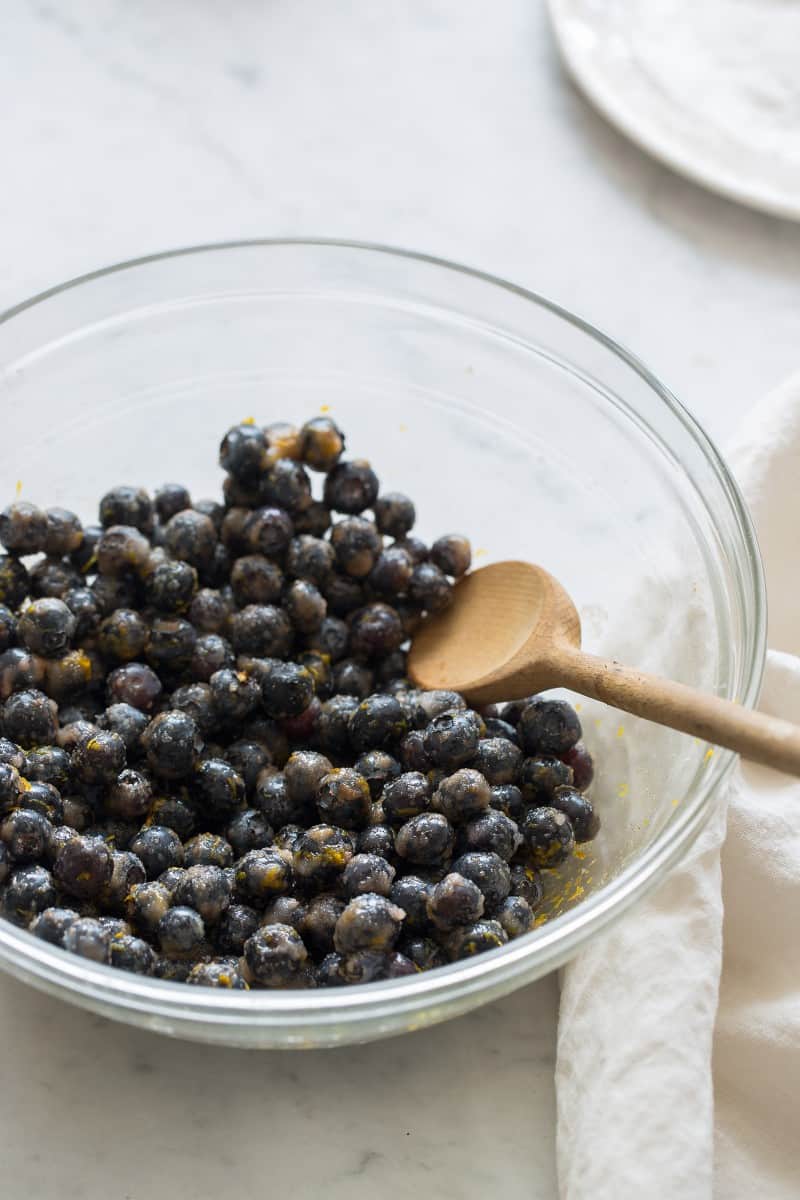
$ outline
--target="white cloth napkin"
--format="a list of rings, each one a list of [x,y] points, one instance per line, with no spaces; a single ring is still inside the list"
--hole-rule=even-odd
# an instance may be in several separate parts
[[[690,853],[665,884],[566,967],[563,973],[556,1078],[558,1113],[557,1153],[561,1200],[795,1200],[800,1194],[800,780],[743,763],[719,808]],[[755,519],[768,580],[770,649],[761,709],[800,722],[800,383],[798,374],[754,409],[727,455]]]

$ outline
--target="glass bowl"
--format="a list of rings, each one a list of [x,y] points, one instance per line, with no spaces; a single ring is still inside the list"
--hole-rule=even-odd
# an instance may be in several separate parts
[[[433,258],[382,247],[319,240],[249,242],[187,249],[126,263],[65,284],[16,307],[0,318],[0,379],[5,433],[0,450],[3,504],[16,492],[39,503],[65,505],[91,520],[100,494],[116,483],[186,482],[195,497],[220,494],[215,450],[224,429],[242,418],[303,420],[324,408],[347,430],[349,452],[370,457],[385,488],[407,490],[416,499],[421,537],[457,529],[472,537],[476,564],[509,557],[538,561],[560,578],[580,608],[586,646],[752,705],[757,699],[765,650],[765,589],[754,532],[738,490],[718,452],[686,411],[635,358],[583,321],[521,287]],[[710,814],[735,756],[585,701],[580,709],[586,738],[599,763],[593,794],[604,830],[567,878],[550,881],[544,924],[504,948],[411,978],[335,990],[233,993],[141,978],[74,957],[0,921],[0,965],[21,979],[99,1013],[176,1036],[244,1047],[312,1047],[368,1040],[437,1022],[487,1002],[559,966],[653,886],[686,851]]]

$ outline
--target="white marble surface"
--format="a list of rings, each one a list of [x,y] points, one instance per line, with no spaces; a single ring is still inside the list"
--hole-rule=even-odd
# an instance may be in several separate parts
[[[800,364],[800,229],[732,206],[670,175],[608,129],[563,79],[549,38],[541,0],[412,0],[402,5],[320,0],[140,0],[18,0],[4,10],[0,101],[4,169],[0,195],[0,308],[64,278],[120,259],[180,244],[270,234],[327,234],[392,242],[459,259],[514,278],[572,307],[638,351],[720,439],[754,398]],[[291,1055],[205,1050],[124,1029],[0,980],[5,1085],[0,1093],[0,1153],[9,1190],[27,1200],[209,1198],[246,1190],[357,1198],[377,1194],[470,1200],[501,1190],[507,1198],[553,1197],[555,981],[551,978],[487,1009],[431,1031],[356,1050]]]

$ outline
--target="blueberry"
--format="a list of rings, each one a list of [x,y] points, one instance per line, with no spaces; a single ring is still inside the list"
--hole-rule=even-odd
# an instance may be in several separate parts
[[[400,763],[391,755],[384,750],[374,749],[362,753],[354,764],[357,771],[367,780],[371,796],[374,801],[380,797],[385,785],[399,776],[402,769]]]
[[[198,588],[198,579],[196,569],[189,564],[181,561],[167,561],[157,566],[154,571],[147,576],[145,584],[145,596],[147,603],[163,614],[187,614]]]
[[[10,874],[2,899],[2,914],[12,923],[21,926],[28,926],[33,918],[40,912],[56,904],[56,891],[52,876],[47,869],[39,865],[20,866]]]
[[[298,715],[307,709],[314,696],[314,680],[309,670],[294,663],[273,661],[261,680],[261,696],[264,709],[269,716],[275,718],[284,718]]]
[[[462,875],[476,884],[483,894],[488,910],[492,910],[507,897],[510,891],[511,883],[510,869],[507,863],[495,853],[486,851],[469,851],[455,860],[452,865],[452,870]]]
[[[510,784],[515,781],[522,758],[522,751],[511,741],[504,738],[483,738],[479,742],[474,756],[470,764],[476,770],[483,774],[490,785]]]
[[[45,513],[36,506],[26,501],[19,501],[10,505],[0,513],[0,542],[9,550],[17,554],[24,555],[39,553],[44,549],[47,532],[47,519]]]
[[[373,523],[361,517],[354,517],[335,523],[331,532],[330,543],[333,548],[338,569],[346,575],[356,579],[363,579],[369,575],[377,561],[382,549],[382,539]]]
[[[259,925],[259,913],[252,907],[233,902],[221,916],[215,935],[217,948],[224,954],[241,955],[245,943],[255,932]]]
[[[256,809],[245,809],[235,815],[226,828],[226,835],[235,853],[239,858],[251,850],[264,848],[270,845],[273,839],[273,830],[264,814]]]
[[[223,867],[228,867],[232,865],[234,857],[231,845],[225,838],[209,832],[205,832],[196,835],[185,842],[183,862],[186,867],[205,864]]]
[[[453,774],[444,778],[436,791],[433,802],[435,808],[446,816],[452,824],[461,824],[485,811],[489,808],[491,795],[489,785],[481,773],[470,768],[463,768]]]
[[[484,895],[476,884],[458,873],[452,872],[447,875],[431,889],[427,902],[427,912],[429,920],[439,930],[448,931],[460,926],[468,925],[482,917],[484,909]]]
[[[572,853],[575,843],[574,831],[569,818],[562,812],[552,807],[535,807],[528,810],[523,819],[520,828],[533,865],[539,868],[557,866]]]
[[[55,861],[53,871],[54,877],[59,886],[67,893],[80,899],[93,899],[99,895],[111,879],[113,868],[112,852],[102,839],[76,835],[63,846]]]
[[[17,800],[19,807],[39,814],[51,823],[56,824],[63,820],[65,807],[59,791],[54,785],[41,781],[35,781],[29,783],[27,788],[23,790]]]
[[[313,501],[301,511],[296,511],[293,516],[296,535],[308,535],[320,538],[327,532],[331,524],[331,512],[321,501]]]
[[[162,682],[151,668],[139,662],[131,662],[112,671],[108,677],[106,694],[109,704],[124,703],[147,713],[153,710],[162,692]]]
[[[374,603],[366,606],[354,614],[350,624],[349,645],[351,653],[368,658],[383,657],[397,650],[405,639],[405,635],[399,615],[393,607],[384,603]]]
[[[332,469],[342,454],[345,443],[344,436],[333,420],[325,416],[306,421],[300,432],[300,452],[303,462],[314,470],[327,472]]]
[[[389,894],[392,901],[406,912],[403,929],[414,932],[424,932],[429,926],[427,904],[431,891],[431,885],[415,875],[406,875],[395,880]]]
[[[242,974],[236,959],[218,959],[206,962],[200,962],[194,965],[188,975],[186,982],[191,985],[239,990],[248,990],[249,986]]]
[[[71,769],[74,776],[84,784],[107,784],[115,780],[126,764],[126,754],[125,743],[118,734],[99,729],[88,737],[81,739],[74,749],[71,759]]]
[[[166,483],[154,492],[154,506],[160,522],[166,523],[175,514],[191,507],[191,498],[189,492],[183,485],[174,483]]]
[[[251,554],[237,557],[231,570],[230,580],[236,602],[241,607],[251,604],[271,604],[280,600],[284,583],[284,574],[280,567],[262,554]]]
[[[576,843],[582,843],[593,839],[598,834],[600,827],[600,821],[590,800],[575,788],[569,787],[557,787],[554,792],[551,801],[551,806],[566,815],[573,829]]]
[[[114,967],[140,975],[150,975],[153,970],[155,954],[150,945],[142,939],[128,934],[119,934],[111,938],[109,947],[108,962]]]
[[[519,719],[519,731],[523,747],[528,755],[561,755],[567,753],[580,740],[582,732],[580,722],[575,709],[564,701],[536,699],[524,708]]]
[[[344,830],[320,823],[308,829],[298,839],[294,854],[294,870],[299,880],[304,884],[318,888],[327,885],[342,873],[353,857],[353,843]]]
[[[51,784],[61,791],[67,790],[70,780],[70,755],[64,750],[55,746],[43,746],[34,748],[27,753],[26,760],[25,774],[29,781],[36,781]]]
[[[265,426],[264,433],[267,443],[267,453],[268,465],[273,465],[281,459],[300,460],[302,450],[302,437],[300,429],[290,423],[283,421],[274,421]]]
[[[446,960],[437,942],[430,938],[418,936],[409,936],[401,939],[399,946],[405,956],[422,972],[445,964]]]
[[[368,577],[369,585],[377,592],[383,595],[391,596],[406,592],[411,578],[413,566],[409,553],[401,548],[394,546],[382,551],[379,555]]]
[[[7,815],[0,826],[0,837],[14,861],[20,864],[28,864],[38,862],[44,857],[51,827],[46,818],[39,812],[23,809],[16,809]]]
[[[204,817],[211,820],[222,820],[230,817],[245,801],[245,786],[243,780],[229,763],[222,759],[206,759],[197,766],[192,778],[192,792]]]
[[[319,783],[316,796],[317,808],[321,820],[346,829],[361,829],[367,825],[371,807],[371,800],[368,782],[358,772],[351,768],[337,768],[322,777]]]
[[[44,544],[44,550],[47,555],[56,556],[63,556],[72,554],[80,548],[84,537],[82,524],[76,514],[68,510],[56,507],[46,509],[46,528]]]
[[[213,560],[217,542],[217,531],[211,518],[192,509],[186,509],[171,517],[165,527],[164,534],[166,547],[173,558],[181,560],[200,570],[208,567]]]
[[[257,930],[246,942],[244,948],[244,962],[248,981],[266,987],[280,988],[293,986],[300,982],[308,955],[300,935],[292,927],[285,925],[270,925]]]
[[[321,893],[313,898],[300,910],[296,926],[305,944],[316,957],[321,958],[334,949],[334,934],[337,923],[346,906],[344,901],[329,893]]]
[[[506,861],[510,861],[522,841],[517,823],[502,812],[490,807],[489,809],[468,821],[461,831],[460,844],[465,851],[491,851]]]
[[[234,649],[237,653],[257,656],[282,658],[288,654],[292,644],[292,627],[288,616],[283,610],[272,605],[260,605],[250,604],[230,618],[230,638]]]
[[[327,656],[331,662],[335,663],[348,653],[349,641],[349,629],[346,623],[337,617],[326,616],[316,631],[306,637],[307,648]]]
[[[219,452],[219,465],[237,478],[247,481],[258,477],[267,468],[267,441],[263,430],[254,425],[241,424],[231,428],[222,440]]]
[[[172,905],[172,894],[161,882],[152,881],[134,884],[125,900],[125,910],[128,918],[134,926],[151,935],[155,932],[162,917]]]
[[[157,616],[152,620],[146,641],[145,656],[147,662],[157,673],[184,671],[191,663],[197,640],[197,632],[188,620],[178,617],[165,617]]]
[[[344,695],[337,695],[322,704],[317,726],[316,737],[320,749],[327,755],[340,756],[346,755],[350,749],[349,720],[358,707],[359,702],[355,697]]]
[[[296,580],[306,580],[320,587],[329,579],[336,557],[334,547],[328,542],[310,535],[300,535],[293,537],[289,544],[286,561],[286,569],[289,576]]]
[[[364,583],[357,579],[334,571],[322,585],[322,590],[328,604],[328,611],[336,616],[344,617],[365,605],[367,597]]]
[[[384,786],[381,798],[386,819],[391,823],[402,823],[428,810],[431,803],[431,789],[427,777],[419,772],[405,772],[389,782]]]
[[[525,800],[529,803],[549,805],[557,787],[570,786],[573,780],[572,769],[558,758],[543,755],[524,759],[519,770],[517,782]]]
[[[17,557],[0,555],[0,602],[11,608],[16,608],[22,603],[29,591],[30,581],[28,572],[24,565]]]
[[[205,587],[200,589],[194,597],[190,606],[188,615],[189,619],[199,633],[219,633],[226,628],[230,615],[230,606],[219,591],[212,588]]]
[[[458,710],[443,713],[433,718],[425,730],[423,740],[424,750],[434,764],[446,770],[453,770],[467,763],[475,755],[482,732],[482,721],[472,710]]]
[[[484,716],[484,722],[486,729],[486,737],[492,739],[498,738],[507,740],[511,742],[516,746],[519,746],[519,736],[515,727],[508,722],[499,718],[490,716]]]
[[[290,891],[293,880],[293,872],[290,864],[280,851],[272,849],[259,849],[250,851],[239,860],[235,868],[235,882],[237,898],[256,907],[262,907],[276,896]]]
[[[0,652],[4,651],[15,642],[17,634],[17,620],[12,611],[5,604],[0,604]]]
[[[402,740],[399,747],[399,756],[402,766],[407,770],[427,773],[433,766],[432,761],[425,750],[423,731],[413,729]]]
[[[149,880],[156,879],[171,866],[180,866],[184,861],[183,846],[176,832],[164,826],[150,825],[141,829],[130,843],[130,851],[141,860]]]
[[[372,893],[388,896],[395,877],[395,869],[381,855],[370,853],[360,853],[355,855],[343,872],[341,883],[342,890],[349,898],[366,893]]]
[[[350,514],[359,513],[373,505],[378,495],[379,482],[377,477],[366,460],[359,459],[345,462],[339,462],[329,472],[324,483],[324,502],[330,508]]]
[[[102,904],[109,910],[120,913],[124,910],[126,900],[134,886],[144,883],[146,879],[145,869],[139,857],[129,850],[112,850],[112,868],[111,877],[101,893]]]
[[[533,929],[535,925],[535,915],[528,901],[518,895],[509,895],[496,910],[495,916],[509,937],[513,939],[526,933]]]
[[[294,751],[287,760],[284,766],[284,780],[290,798],[297,811],[304,811],[316,800],[320,784],[332,770],[332,764],[326,756],[313,751]]]
[[[195,953],[202,945],[205,939],[205,927],[202,918],[193,908],[178,906],[169,909],[162,917],[158,924],[156,931],[160,947],[163,953],[175,958],[186,958]]]
[[[413,526],[416,518],[415,506],[411,500],[402,493],[390,492],[380,496],[374,504],[375,519],[379,530],[383,534],[393,538],[404,538]]]
[[[23,644],[33,653],[49,658],[56,658],[64,654],[68,649],[76,628],[76,621],[71,609],[60,599],[44,598],[33,601],[21,611],[18,628],[19,636]]]
[[[191,908],[198,912],[205,922],[211,924],[218,920],[231,901],[232,886],[224,869],[217,866],[207,865],[195,865],[186,869],[173,894],[174,904]]]
[[[291,514],[301,513],[311,505],[312,501],[310,480],[304,466],[288,457],[282,457],[275,460],[263,481],[264,498],[271,504],[277,506]]]
[[[169,710],[160,714],[151,721],[141,739],[150,765],[157,774],[169,779],[181,779],[190,775],[197,761],[202,745],[195,723],[190,716],[179,710]]]
[[[501,946],[507,943],[508,935],[500,923],[494,920],[480,920],[454,933],[448,944],[449,956],[454,960],[463,959]]]
[[[36,937],[51,944],[63,947],[65,934],[70,925],[78,919],[79,914],[72,909],[60,907],[49,907],[38,913],[31,922],[29,929]]]
[[[107,792],[105,803],[107,811],[114,816],[127,821],[141,820],[149,810],[152,799],[152,786],[150,780],[140,772],[129,767],[121,771]]]
[[[84,916],[71,923],[65,932],[63,942],[64,949],[95,962],[107,963],[110,959],[111,932],[96,918]]]
[[[149,496],[143,489],[129,486],[119,486],[106,493],[100,501],[99,510],[100,522],[104,528],[116,525],[129,525],[144,533],[149,533],[153,527],[153,506]]]
[[[429,612],[442,612],[451,605],[453,596],[453,586],[445,574],[432,562],[423,562],[414,567],[409,584],[409,593],[412,599],[421,605],[423,609]]]
[[[55,741],[57,730],[56,706],[51,700],[38,690],[31,689],[17,692],[7,699],[3,707],[3,728],[6,736],[26,749],[38,745],[49,744]]]
[[[582,742],[578,742],[561,756],[566,765],[573,770],[573,782],[576,789],[582,792],[588,788],[594,778],[594,765],[592,755]]]
[[[543,886],[538,870],[529,864],[518,864],[511,865],[511,888],[512,894],[524,898],[532,909],[535,910],[543,898]]]
[[[452,826],[445,816],[439,813],[427,812],[412,818],[403,825],[396,834],[395,845],[398,854],[410,862],[421,865],[433,865],[445,859],[452,850],[454,842],[454,832]]]
[[[407,720],[401,705],[394,697],[380,694],[375,694],[364,699],[357,707],[349,718],[348,727],[351,745],[358,754],[371,749],[383,749],[399,741],[407,732]]]
[[[387,860],[393,860],[395,856],[394,851],[394,831],[387,825],[382,823],[370,824],[370,825],[359,833],[357,841],[358,852],[364,854],[376,854]]]
[[[399,935],[405,912],[385,896],[369,893],[355,897],[350,901],[337,921],[334,933],[334,947],[339,954],[350,954],[363,950],[386,952],[392,949]]]
[[[217,719],[229,723],[240,723],[257,708],[261,695],[261,690],[257,682],[244,672],[237,672],[227,667],[217,671],[210,677],[209,686],[212,705],[212,711]]]
[[[469,540],[461,535],[451,534],[438,538],[430,547],[430,561],[446,575],[456,577],[460,577],[468,571],[471,563],[471,548]]]

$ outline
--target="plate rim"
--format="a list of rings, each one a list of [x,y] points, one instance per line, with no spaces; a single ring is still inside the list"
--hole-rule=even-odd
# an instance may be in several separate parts
[[[695,183],[736,203],[775,217],[800,223],[800,189],[795,201],[782,189],[775,191],[737,181],[730,172],[700,162],[697,157],[682,151],[682,139],[665,131],[658,119],[639,117],[624,100],[624,91],[616,92],[607,85],[605,73],[591,70],[590,56],[581,54],[569,32],[568,26],[573,19],[567,10],[574,0],[545,0],[551,28],[563,62],[571,78],[597,110],[619,131],[653,158]]]

